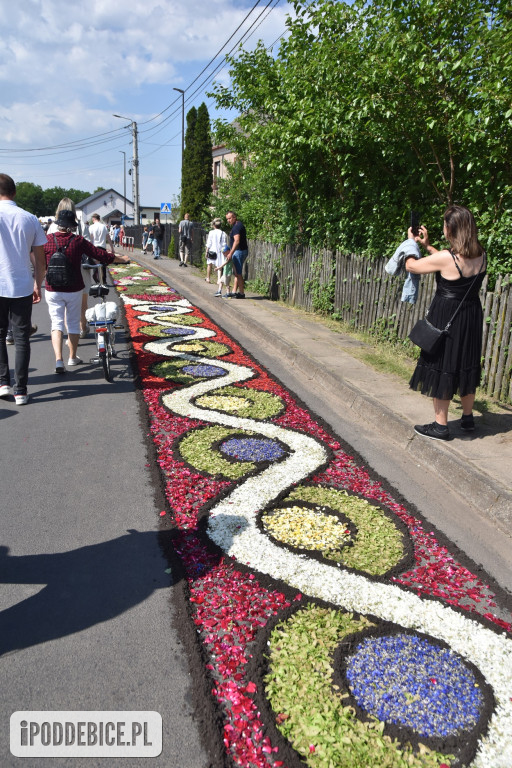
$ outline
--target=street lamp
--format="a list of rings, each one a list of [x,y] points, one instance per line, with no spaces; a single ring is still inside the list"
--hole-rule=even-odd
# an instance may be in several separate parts
[[[184,95],[185,91],[181,89],[177,88],[172,89],[182,94],[182,149],[181,168],[183,174],[184,147]]]
[[[130,127],[132,132],[133,144],[133,186],[134,208],[134,218],[136,225],[139,225],[139,178],[138,169],[139,163],[138,156],[137,133],[137,123],[130,118],[116,114],[113,114],[114,117],[130,121]]]
[[[124,151],[120,151],[120,153],[122,153],[124,157],[124,173],[123,177],[124,183],[124,219],[126,219],[126,152]],[[123,224],[125,223],[123,220]]]

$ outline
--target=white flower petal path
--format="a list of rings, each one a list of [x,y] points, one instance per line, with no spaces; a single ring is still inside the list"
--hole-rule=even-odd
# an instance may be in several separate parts
[[[198,363],[225,369],[226,375],[210,379],[164,395],[163,402],[167,408],[183,416],[259,433],[287,444],[293,453],[284,461],[271,465],[260,473],[245,480],[210,510],[208,533],[212,540],[229,555],[269,576],[280,579],[309,596],[321,598],[346,610],[373,615],[404,627],[423,632],[448,643],[453,650],[476,665],[493,688],[497,704],[487,735],[481,740],[476,758],[472,764],[475,768],[511,768],[512,761],[512,640],[483,626],[466,615],[433,600],[424,600],[396,585],[373,581],[361,575],[348,572],[337,567],[310,560],[306,555],[293,553],[276,546],[256,525],[256,514],[289,487],[302,481],[326,461],[327,452],[314,438],[277,425],[195,407],[191,400],[221,386],[244,381],[254,376],[250,368],[232,363],[173,352],[171,344],[187,339],[211,337],[215,332],[202,328],[194,328],[194,335],[190,334],[190,327],[183,326],[184,334],[149,342],[143,346],[156,354],[174,358],[191,359]],[[130,304],[140,304],[140,309],[147,312],[139,318],[154,323],[156,314],[164,315],[166,309],[150,310],[151,303],[139,302],[127,296]],[[165,323],[161,318],[159,323],[179,328],[175,323]],[[181,303],[183,310],[190,304]]]

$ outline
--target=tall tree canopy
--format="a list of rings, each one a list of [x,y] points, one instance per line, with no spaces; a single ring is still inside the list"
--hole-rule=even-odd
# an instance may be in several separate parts
[[[209,114],[206,106],[203,102],[198,109],[194,107],[187,113],[187,129],[185,139],[185,148],[182,172],[181,209],[182,216],[188,211],[192,220],[201,221],[207,212],[212,188],[212,146]]]
[[[56,187],[43,190],[41,186],[28,182],[18,182],[16,185],[16,203],[21,207],[37,216],[53,216],[61,199],[68,197],[76,204],[90,196],[90,192],[73,189],[65,189],[60,187]]]
[[[240,156],[229,180],[221,185],[218,205],[235,205],[253,233],[282,242],[302,241],[360,252],[381,253],[403,233],[409,208],[417,209],[433,234],[439,232],[443,208],[455,201],[473,209],[495,270],[512,272],[512,16],[506,0],[373,0],[357,0],[351,5],[333,0],[316,0],[310,4],[296,0],[296,18],[288,20],[289,34],[275,57],[261,45],[230,60],[231,88],[217,86],[215,94],[218,106],[237,110],[237,124],[217,123],[217,138],[232,147]]]

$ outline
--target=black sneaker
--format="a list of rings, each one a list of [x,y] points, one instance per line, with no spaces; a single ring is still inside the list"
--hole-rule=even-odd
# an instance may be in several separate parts
[[[238,299],[245,299],[245,293],[241,293],[237,292],[238,293],[234,294],[234,297]]]
[[[450,439],[450,434],[448,428],[443,429],[435,422],[429,424],[423,425],[415,425],[414,430],[417,434],[433,439],[441,440],[445,440],[445,441]]]
[[[471,432],[475,430],[475,426],[473,414],[472,413],[468,415],[462,415],[460,426],[461,430],[467,432]]]

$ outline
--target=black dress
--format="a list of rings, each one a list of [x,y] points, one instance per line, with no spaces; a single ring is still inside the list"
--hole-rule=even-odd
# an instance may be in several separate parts
[[[485,256],[478,276],[464,277],[452,253],[452,258],[461,276],[455,280],[446,280],[438,271],[435,276],[437,289],[428,313],[428,320],[438,328],[444,328],[462,300],[474,279],[474,284],[454,320],[447,335],[435,353],[431,354],[422,351],[415,370],[409,383],[411,389],[420,390],[422,394],[442,400],[451,400],[456,392],[463,396],[475,393],[480,382],[483,315],[479,293],[485,274]]]

